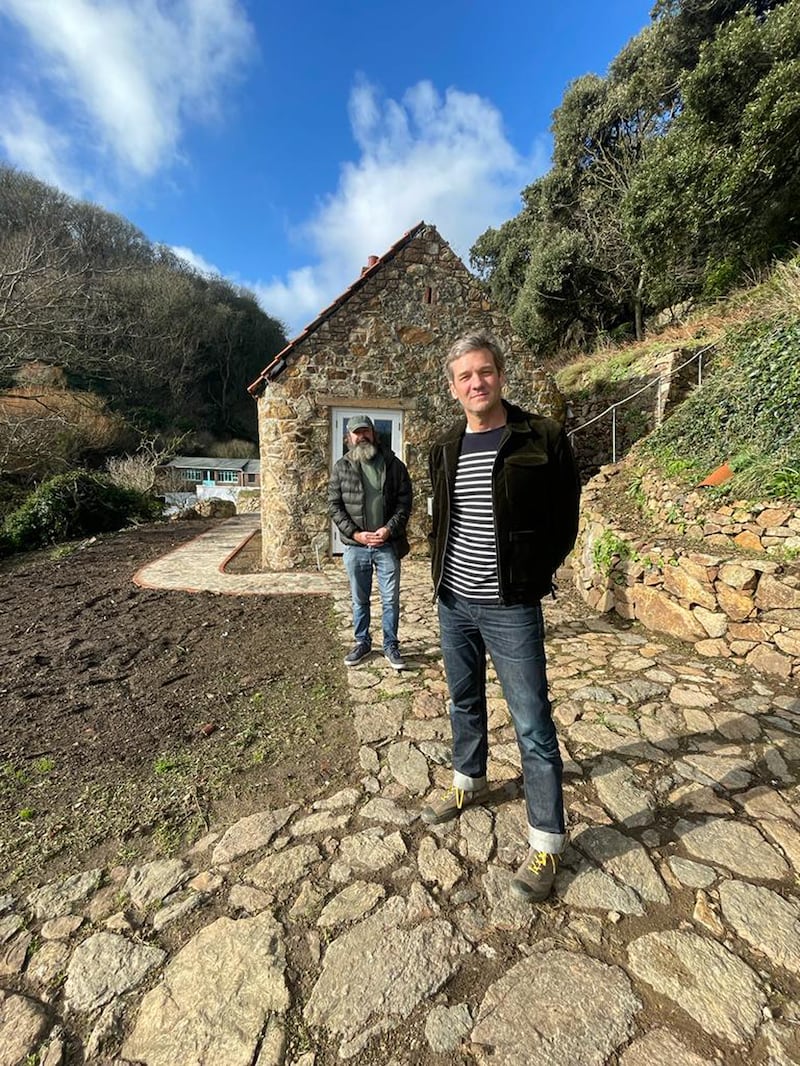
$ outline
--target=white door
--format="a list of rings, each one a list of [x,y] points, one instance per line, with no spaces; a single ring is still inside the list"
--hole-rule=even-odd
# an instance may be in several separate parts
[[[347,447],[347,436],[346,425],[349,418],[357,414],[366,414],[373,420],[379,440],[390,447],[399,458],[403,457],[403,411],[351,407],[351,408],[332,408],[332,465],[345,454]],[[337,527],[331,522],[331,536],[332,554],[337,555],[343,554],[343,546]]]

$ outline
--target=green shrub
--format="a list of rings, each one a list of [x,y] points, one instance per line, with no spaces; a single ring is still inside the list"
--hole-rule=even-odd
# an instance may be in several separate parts
[[[725,259],[710,263],[703,285],[702,296],[704,300],[711,301],[729,293],[741,277],[742,269],[741,264],[729,259]]]
[[[609,576],[616,562],[635,558],[635,554],[629,542],[623,539],[611,530],[605,530],[595,543],[592,552],[592,558],[595,569],[604,576]]]
[[[641,470],[633,469],[629,474],[628,484],[625,490],[626,494],[635,504],[639,512],[643,515],[647,513],[647,497],[643,487],[643,474]]]
[[[52,478],[42,483],[19,508],[7,517],[0,532],[0,552],[5,553],[35,548],[65,540],[119,529],[132,522],[152,520],[160,515],[161,505],[152,497],[116,486],[105,476],[81,470],[75,470]]]
[[[19,483],[9,476],[8,471],[3,471],[3,475],[0,481],[0,523],[6,515],[11,513],[23,503],[30,490],[29,486]]]

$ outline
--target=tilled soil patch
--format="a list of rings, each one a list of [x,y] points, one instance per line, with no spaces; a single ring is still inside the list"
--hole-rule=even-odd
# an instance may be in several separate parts
[[[131,583],[135,570],[208,528],[208,524],[140,527],[47,552],[36,552],[0,563],[0,885],[40,880],[57,871],[169,853],[201,834],[213,820],[229,822],[255,809],[311,796],[319,789],[351,778],[356,749],[339,643],[333,632],[331,603],[323,596],[234,596],[141,589]]]

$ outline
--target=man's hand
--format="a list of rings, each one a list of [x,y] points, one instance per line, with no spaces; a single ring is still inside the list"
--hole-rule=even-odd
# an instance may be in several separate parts
[[[353,535],[353,539],[359,544],[370,547],[378,547],[387,542],[390,538],[390,533],[387,527],[384,526],[375,531],[359,531]]]

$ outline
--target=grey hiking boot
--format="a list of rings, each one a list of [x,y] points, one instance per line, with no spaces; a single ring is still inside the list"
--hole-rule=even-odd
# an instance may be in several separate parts
[[[511,891],[517,898],[526,902],[535,902],[542,901],[550,895],[561,856],[541,851],[531,850],[528,856],[519,868],[511,882],[510,887]]]
[[[467,807],[481,802],[488,797],[489,791],[486,785],[476,790],[466,790],[452,786],[444,792],[439,800],[433,801],[422,810],[420,816],[422,820],[428,824],[438,824],[446,822],[460,815],[461,811]]]

